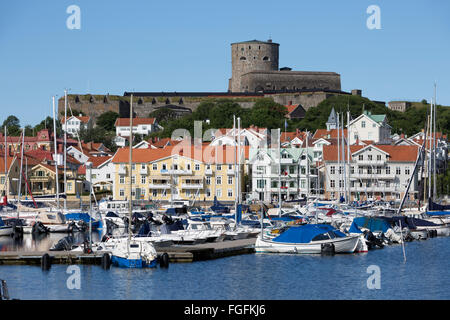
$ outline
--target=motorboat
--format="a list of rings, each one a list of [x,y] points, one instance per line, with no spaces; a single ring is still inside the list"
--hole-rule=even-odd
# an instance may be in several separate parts
[[[304,254],[339,253],[353,253],[357,247],[360,237],[359,235],[347,235],[329,225],[321,224],[304,224],[306,225],[292,226],[288,228],[275,238],[267,239],[263,236],[259,235],[254,246],[257,253],[281,253]]]
[[[0,218],[0,236],[10,236],[14,231],[13,226],[7,225],[5,225],[5,224],[1,217]]]
[[[54,212],[42,212],[37,215],[34,223],[40,222],[46,227],[48,228],[50,232],[69,232],[73,231],[74,223],[68,223],[64,215],[58,211]]]
[[[116,241],[115,245],[111,252],[111,264],[118,267],[127,268],[153,268],[157,266],[158,258],[156,250],[154,246],[149,242],[144,241],[140,241],[133,239],[124,238]]]

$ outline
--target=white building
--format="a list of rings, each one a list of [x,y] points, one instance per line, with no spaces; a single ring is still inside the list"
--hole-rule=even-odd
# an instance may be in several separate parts
[[[114,173],[115,167],[111,160],[112,160],[113,156],[106,156],[104,157],[93,157],[89,158],[88,162],[92,164],[92,169],[86,168],[86,181],[92,183],[94,190],[98,191],[101,190],[112,190],[114,179]],[[92,176],[90,175],[92,171]]]
[[[78,134],[81,129],[81,128],[86,129],[92,125],[91,117],[87,116],[83,116],[79,115],[81,116],[74,116],[68,117],[66,122],[65,117],[62,117],[61,122],[62,126],[62,130],[73,136],[78,136]]]
[[[316,167],[316,163],[313,159],[313,152],[312,148],[305,149],[304,148],[292,148],[270,149],[264,148],[254,149],[250,149],[250,154],[251,176],[252,182],[251,199],[261,201],[278,203],[280,193],[282,200],[293,200],[305,198],[309,194],[313,194],[318,188],[318,172]]]
[[[351,145],[355,144],[361,141],[371,141],[377,144],[391,144],[391,128],[388,124],[386,115],[372,115],[370,111],[364,111],[360,116],[350,122],[349,127],[350,133],[349,133]]]
[[[415,146],[371,145],[364,146],[358,145],[350,145],[350,165],[347,164],[347,147],[344,153],[345,164],[342,160],[338,163],[338,154],[336,145],[324,146],[323,157],[325,169],[325,196],[329,199],[339,199],[342,195],[345,199],[346,189],[351,191],[350,201],[372,199],[399,200],[403,197],[410,178],[413,179],[409,191],[409,198],[412,200],[417,198],[419,190],[418,177],[418,169],[413,177],[412,175],[417,158],[419,148]]]
[[[163,128],[157,123],[155,118],[133,118],[132,122],[133,128],[132,126],[132,131],[133,135],[140,135],[142,138],[154,132],[158,131]],[[130,136],[130,118],[117,118],[115,123],[116,131],[116,137],[115,141],[117,145],[121,147],[125,146],[126,139],[125,138]]]

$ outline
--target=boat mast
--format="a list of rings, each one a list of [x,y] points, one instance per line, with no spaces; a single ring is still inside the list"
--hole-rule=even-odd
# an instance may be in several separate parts
[[[7,157],[9,156],[9,152],[7,144],[7,128],[5,124],[4,129],[5,137],[4,154],[5,160],[4,158],[5,166],[5,174],[4,191],[6,197],[7,195],[7,184],[8,186],[7,177],[8,173],[7,164]]]
[[[345,152],[345,148],[344,129],[344,117],[342,112],[341,121],[341,139],[342,143],[341,144],[343,171],[342,170],[343,183],[345,199],[345,203],[348,203],[347,192],[347,182],[346,171]]]
[[[351,199],[351,190],[350,185],[351,187],[350,178],[350,172],[351,174],[350,165],[350,119],[350,112],[348,109],[347,114],[347,177],[348,181],[347,184],[348,192],[347,199],[347,203],[350,203]]]
[[[22,174],[23,160],[24,139],[25,128],[23,128],[22,133],[21,153],[20,170],[19,182],[18,191],[18,199],[17,201],[18,205],[20,204],[21,192]],[[18,213],[19,215],[19,210]]]
[[[281,130],[282,129],[278,128],[278,155],[279,159],[278,163],[279,179],[279,209],[278,214],[280,218],[281,216],[281,207],[282,203],[281,196]]]
[[[433,99],[431,99],[430,112],[429,122],[429,126],[427,131],[430,137],[428,152],[428,198],[432,198],[432,194],[431,187],[432,181],[431,177],[432,173],[432,130],[433,108],[432,107],[433,103]]]
[[[132,152],[133,134],[132,130],[133,126],[133,94],[131,94],[130,107],[130,125],[129,146],[129,169],[130,167],[129,174],[129,213],[128,234],[128,240],[130,243],[131,239],[131,234],[132,212]],[[129,244],[127,247],[129,252]]]
[[[340,203],[341,192],[340,187],[341,175],[341,171],[340,152],[340,120],[339,113],[337,113],[337,138],[338,164],[337,168],[338,172],[338,184],[337,182],[338,190],[338,203]]]
[[[55,102],[55,96],[52,97],[53,111],[53,121],[54,141],[54,152],[55,170],[56,192],[57,206],[58,211],[60,207],[59,198],[59,190],[58,171],[58,160],[57,147],[56,128],[56,121]]]
[[[433,130],[434,134],[433,139],[433,166],[434,164],[433,171],[433,195],[432,199],[434,200],[436,199],[437,189],[436,170],[436,110],[437,112],[436,105],[436,83],[435,81],[434,88],[434,101],[433,99],[434,105],[434,109],[433,116],[434,114],[433,126]]]
[[[241,184],[240,171],[241,147],[241,128],[240,117],[237,118],[238,134],[238,139],[237,152],[238,150],[237,157],[237,181],[234,183],[237,183],[238,191],[237,195],[238,197],[238,203],[239,205],[242,201],[241,196]]]
[[[236,142],[237,144],[236,135],[236,118],[234,114],[233,116],[233,139],[235,144],[234,149],[234,158],[233,156],[235,175],[235,223],[235,227],[237,227],[237,215],[238,197],[238,188],[237,183],[238,179],[237,160],[237,147]]]
[[[66,189],[67,185],[67,175],[66,170],[67,164],[66,166],[67,158],[67,89],[64,90],[65,96],[65,119],[64,124],[65,122],[64,139],[64,195],[65,193],[64,202],[64,210],[66,213],[67,209],[67,199],[66,201],[67,195]]]
[[[310,171],[309,164],[309,146],[308,148],[309,141],[308,136],[309,134],[307,130],[306,133],[306,174],[307,192],[307,202],[310,195],[310,179],[309,175]]]

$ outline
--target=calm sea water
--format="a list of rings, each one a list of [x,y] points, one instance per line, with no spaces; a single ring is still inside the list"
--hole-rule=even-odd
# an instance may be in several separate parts
[[[151,299],[173,300],[186,299],[214,300],[219,299],[267,300],[308,299],[450,299],[450,278],[448,274],[450,263],[450,237],[405,243],[407,262],[404,263],[401,245],[395,245],[361,254],[326,256],[284,255],[268,255],[252,254],[237,256],[202,262],[170,264],[169,269],[121,269],[113,267],[109,270],[104,270],[97,266],[80,265],[80,289],[68,289],[67,282],[70,276],[67,265],[53,265],[49,271],[42,271],[39,266],[12,266],[0,265],[0,279],[6,279],[11,297],[21,299],[138,299],[142,300]],[[374,274],[367,269],[373,264],[380,268],[380,289],[368,289],[367,280]],[[11,248],[3,242],[3,250]]]

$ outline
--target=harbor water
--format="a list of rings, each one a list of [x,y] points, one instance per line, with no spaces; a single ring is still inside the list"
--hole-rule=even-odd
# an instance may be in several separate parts
[[[402,246],[397,244],[363,253],[328,256],[307,255],[246,254],[213,260],[188,263],[172,263],[168,269],[121,269],[113,267],[107,271],[96,265],[52,265],[50,271],[42,271],[40,266],[18,265],[0,265],[0,279],[7,280],[10,296],[17,299],[70,300],[104,300],[133,299],[146,300],[154,299],[165,300],[245,300],[356,299],[418,299],[422,300],[435,299],[450,299],[450,279],[448,272],[450,253],[450,237],[436,238],[405,243],[406,263],[404,260]],[[4,251],[18,249],[7,239],[1,243],[0,249]],[[42,246],[48,245],[49,241],[41,238]],[[73,275],[78,276],[78,282],[73,282]],[[35,249],[28,241],[28,250]],[[27,247],[27,238],[21,245]]]

